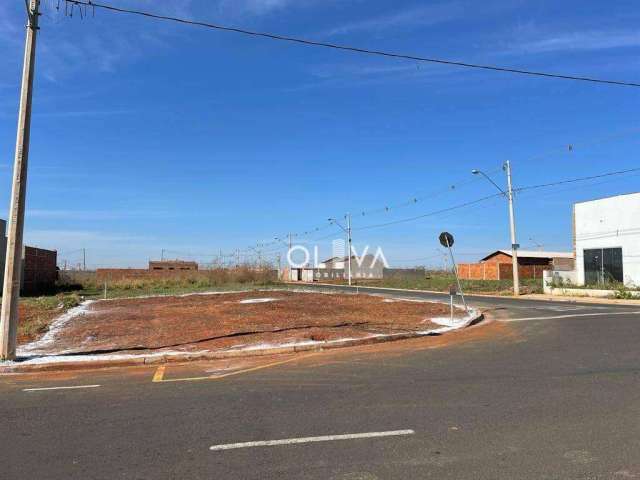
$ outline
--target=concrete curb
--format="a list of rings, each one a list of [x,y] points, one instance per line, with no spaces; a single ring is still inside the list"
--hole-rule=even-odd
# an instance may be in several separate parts
[[[475,316],[466,322],[464,326],[441,332],[432,331],[427,333],[411,332],[384,335],[314,344],[306,344],[250,350],[246,350],[210,352],[196,352],[192,353],[159,355],[141,355],[130,358],[120,359],[102,359],[78,361],[26,364],[22,365],[16,364],[0,366],[0,374],[13,374],[96,369],[150,365],[158,365],[166,363],[224,359],[285,354],[292,354],[300,352],[317,352],[331,349],[367,345],[416,338],[441,335],[450,331],[456,331],[478,323],[484,318],[481,312],[475,311]]]
[[[303,285],[299,288],[304,288],[304,286],[309,286],[312,288],[315,286],[339,288],[351,289],[355,290],[360,289],[367,289],[395,292],[418,293],[422,293],[444,295],[448,295],[447,291],[438,291],[418,289],[407,289],[391,287],[384,287],[361,285],[346,285],[321,283],[317,282],[313,283],[288,282],[284,285]],[[511,295],[498,295],[473,292],[471,293],[465,293],[465,297],[481,297],[501,299],[508,298],[512,298],[517,299],[525,296],[515,297]]]
[[[640,302],[640,297],[636,299],[619,299],[608,297],[566,296],[532,293],[534,294],[522,294],[516,297],[512,295],[502,295],[488,294],[480,292],[473,292],[469,293],[465,293],[465,297],[471,298],[475,297],[484,298],[518,300],[545,301],[553,301],[571,303],[586,303],[616,305],[628,305],[637,306]],[[367,289],[394,292],[419,293],[447,295],[446,291],[438,291],[418,289],[408,289],[389,287],[384,287],[361,285],[350,285],[330,284],[317,282],[305,284],[298,282],[286,282],[285,285],[299,285],[301,289],[305,286],[312,289],[314,286],[341,289]]]

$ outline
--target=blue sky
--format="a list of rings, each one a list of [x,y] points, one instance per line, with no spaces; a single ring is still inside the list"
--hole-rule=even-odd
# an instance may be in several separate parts
[[[486,252],[509,245],[506,203],[499,198],[466,209],[388,227],[358,231],[364,226],[415,216],[494,193],[490,184],[469,174],[474,167],[491,173],[497,182],[504,183],[501,162],[511,159],[516,187],[638,166],[640,89],[536,78],[373,57],[281,43],[102,11],[83,19],[66,17],[54,8],[57,1],[43,0],[35,85],[26,228],[26,243],[61,250],[60,258],[78,262],[78,249],[87,248],[89,266],[141,266],[167,248],[170,256],[210,261],[208,254],[272,240],[274,236],[327,226],[326,219],[352,212],[356,248],[381,245],[392,265],[438,263],[437,234],[445,228],[456,234],[459,260],[475,260]],[[640,10],[636,2],[564,1],[454,1],[450,2],[313,0],[176,0],[171,2],[104,0],[110,4],[313,39],[440,58],[640,82]],[[640,176],[627,176],[523,194],[516,198],[519,241],[523,248],[539,244],[554,250],[571,248],[571,206],[574,201],[640,190]],[[17,0],[0,4],[0,211],[8,212],[24,34],[24,3]],[[329,253],[333,227],[301,239],[320,246],[322,256]],[[425,198],[411,205],[385,210],[385,206],[402,204],[415,197]]]

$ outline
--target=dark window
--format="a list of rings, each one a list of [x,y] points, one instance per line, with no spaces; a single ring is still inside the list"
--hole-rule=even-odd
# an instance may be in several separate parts
[[[623,273],[622,248],[607,248],[603,249],[584,249],[585,284],[605,284],[615,282],[623,282],[624,278]]]

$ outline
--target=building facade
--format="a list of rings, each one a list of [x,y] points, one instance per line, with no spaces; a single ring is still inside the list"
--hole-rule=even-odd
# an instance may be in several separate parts
[[[348,257],[332,257],[320,263],[315,267],[310,266],[286,268],[282,277],[290,281],[299,282],[311,282],[315,281],[319,282],[337,280],[345,280],[348,278],[349,266],[349,261]],[[384,266],[384,261],[380,258],[370,254],[360,257],[353,256],[351,260],[351,271],[352,279],[379,279],[383,278]]]
[[[159,261],[149,261],[149,265],[148,267],[149,271],[194,271],[198,270],[198,266],[197,262],[193,261],[173,260],[161,260]]]
[[[558,252],[518,250],[518,270],[520,278],[531,278],[535,279],[543,277],[543,272],[549,270],[572,270],[574,266],[574,256],[572,252]],[[460,278],[472,280],[505,280],[513,278],[512,250],[497,250],[484,257],[477,263],[465,263],[457,265]]]
[[[574,244],[576,259],[576,283],[583,285],[601,285],[609,283],[623,283],[628,286],[640,286],[640,192],[577,203],[574,206]]]
[[[361,257],[352,256],[351,261],[351,273],[352,279],[383,279],[384,263],[381,258],[369,254]],[[334,279],[344,279],[348,278],[349,266],[349,261],[348,257],[332,257],[319,264],[315,271],[315,279],[319,281]]]

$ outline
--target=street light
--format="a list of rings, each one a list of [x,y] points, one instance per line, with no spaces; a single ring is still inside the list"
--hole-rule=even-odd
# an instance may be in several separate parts
[[[474,169],[470,172],[475,175],[481,175],[497,188],[508,200],[509,208],[510,232],[511,236],[512,252],[513,281],[514,283],[514,295],[518,296],[520,292],[519,283],[519,275],[517,251],[519,247],[516,241],[516,234],[514,214],[513,193],[510,161],[504,161],[503,168],[507,177],[507,190],[506,192],[495,183],[490,177],[480,170]]]
[[[347,221],[347,226],[345,227],[341,224],[334,218],[329,218],[328,221],[338,226],[345,232],[347,236],[348,252],[347,259],[348,257],[348,285],[351,286],[352,282],[352,270],[351,266],[352,264],[351,260],[352,244],[352,238],[351,231],[352,233],[351,224],[351,215],[346,213],[345,218]]]

